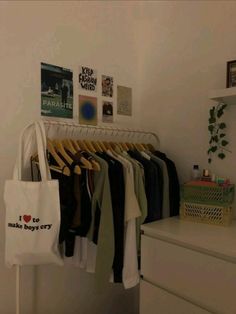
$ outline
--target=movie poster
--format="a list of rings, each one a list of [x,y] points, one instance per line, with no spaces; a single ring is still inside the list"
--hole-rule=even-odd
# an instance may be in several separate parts
[[[132,116],[132,89],[127,87],[121,86],[117,86],[117,114],[122,115]]]
[[[108,76],[104,75],[102,75],[102,96],[109,97],[113,97],[113,77]]]
[[[79,122],[80,124],[93,125],[97,125],[97,98],[88,96],[79,95]]]
[[[56,117],[65,118],[73,118],[73,73],[71,70],[61,67],[44,63],[41,63],[41,115],[44,116]]]
[[[105,122],[109,123],[113,123],[113,104],[112,102],[104,101],[103,100],[102,115],[102,121]]]
[[[79,89],[81,89],[96,92],[97,90],[97,70],[84,66],[79,66],[79,77],[78,75],[79,83]]]

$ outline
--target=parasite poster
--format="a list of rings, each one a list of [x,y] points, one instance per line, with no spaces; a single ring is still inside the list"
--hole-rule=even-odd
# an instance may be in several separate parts
[[[41,115],[44,116],[56,117],[65,118],[73,118],[73,73],[71,70],[61,67],[45,63],[41,63]]]

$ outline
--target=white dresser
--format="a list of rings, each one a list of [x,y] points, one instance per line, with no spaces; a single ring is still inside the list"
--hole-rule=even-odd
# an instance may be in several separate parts
[[[236,314],[236,221],[229,227],[214,226],[205,224],[194,223],[181,220],[177,217],[174,217],[148,224],[142,226],[141,259],[141,272],[142,278],[140,288],[140,314],[195,314],[218,313]]]

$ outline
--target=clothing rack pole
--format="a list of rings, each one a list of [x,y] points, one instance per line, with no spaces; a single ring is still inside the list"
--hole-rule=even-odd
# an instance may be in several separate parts
[[[20,314],[20,265],[16,265],[16,314]]]
[[[101,126],[81,125],[76,123],[70,122],[61,121],[44,119],[43,122],[48,125],[50,126],[52,125],[68,127],[80,128],[81,129],[94,130],[94,131],[99,130],[110,132],[116,132],[120,133],[124,132],[132,134],[139,134],[148,135],[154,137],[159,148],[160,144],[160,141],[158,137],[154,132],[141,130],[139,129],[126,128]]]

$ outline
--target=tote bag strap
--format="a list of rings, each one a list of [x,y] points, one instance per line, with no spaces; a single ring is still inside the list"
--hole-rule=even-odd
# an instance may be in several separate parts
[[[31,127],[36,134],[37,153],[38,153],[40,171],[42,180],[45,181],[50,179],[51,178],[49,169],[46,156],[46,135],[43,122],[39,121],[41,122],[35,122],[30,124],[24,128],[20,135],[18,151],[17,160],[14,169],[13,179],[16,180],[20,180],[22,179],[22,175],[23,153],[23,145],[25,132]]]
[[[47,158],[47,141],[45,128],[44,124],[42,120],[38,120],[36,123],[38,124],[39,129],[41,133],[41,137],[43,142],[43,146],[44,156],[46,168],[46,174],[47,180],[51,180],[51,174],[50,172],[48,163]]]
[[[25,134],[27,130],[33,127],[34,127],[34,123],[31,123],[25,127],[21,132],[20,134],[18,148],[16,160],[13,173],[13,179],[16,180],[21,180],[22,176],[22,168],[23,158],[22,153],[23,139]]]

